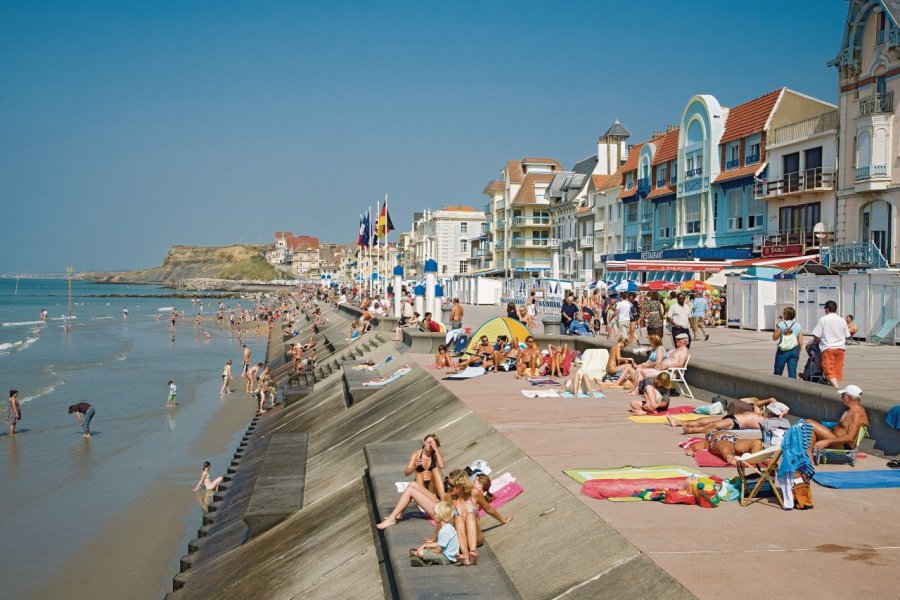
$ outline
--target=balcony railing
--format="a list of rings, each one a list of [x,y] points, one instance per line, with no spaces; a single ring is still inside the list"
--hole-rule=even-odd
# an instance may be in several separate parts
[[[876,44],[883,44],[885,40],[885,30],[881,30],[877,32],[876,33]]]
[[[656,187],[659,188],[665,187],[667,183],[667,179],[665,178],[661,178],[663,179],[657,179],[656,183]]]
[[[899,30],[892,27],[888,29],[887,38],[887,44],[888,48],[895,48],[900,47],[900,30]]]
[[[788,143],[793,141],[805,139],[817,134],[832,130],[838,130],[839,115],[839,111],[835,110],[830,112],[775,128],[767,133],[767,146]]]
[[[626,213],[625,220],[626,223],[636,223],[638,220],[638,216],[636,212],[634,213]]]
[[[677,182],[677,175],[672,175],[670,179],[670,185],[675,185]]]
[[[855,266],[863,266],[871,268],[890,268],[888,262],[873,241],[861,243],[840,244],[827,248],[823,248],[823,259],[826,266],[836,265]]]
[[[550,216],[518,216],[512,218],[512,227],[550,227]]]
[[[549,246],[549,238],[533,238],[515,237],[511,239],[511,247],[516,248],[543,248]]]
[[[755,199],[764,199],[815,191],[825,191],[834,189],[835,177],[834,169],[824,169],[820,167],[799,172],[789,173],[782,176],[755,181],[754,194]]]
[[[740,163],[739,159],[734,159],[732,160],[726,161],[725,168],[726,166],[726,170],[733,169],[738,167]]]
[[[500,249],[504,248],[504,240],[499,240],[494,243],[494,248],[496,249]]]
[[[804,250],[815,247],[831,245],[834,240],[834,229],[830,226],[825,226],[822,231],[817,234],[814,232],[812,227],[807,228],[787,229],[779,230],[777,234],[763,236],[759,243],[759,247],[772,246],[802,245]],[[755,246],[758,243],[754,241]]]
[[[550,259],[531,259],[515,258],[510,261],[510,263],[513,268],[525,268],[544,269],[549,268],[551,263]]]
[[[759,153],[755,153],[755,154],[748,155],[745,160],[745,165],[749,165],[757,163],[759,163],[760,159],[760,155]]]
[[[496,221],[495,229],[505,229],[506,224],[505,220],[501,220]]]
[[[581,236],[579,244],[581,248],[594,248],[594,240],[593,236]]]
[[[648,232],[652,230],[652,222],[648,220],[641,223],[640,230],[643,232]]]
[[[879,113],[893,113],[893,92],[875,93],[867,97],[858,99],[859,115],[861,117]]]
[[[685,178],[688,179],[698,177],[702,175],[702,167],[700,168],[691,169],[685,171]]]
[[[649,193],[650,189],[650,181],[649,177],[643,177],[638,179],[638,183],[637,188],[639,195],[645,195]]]
[[[864,181],[874,179],[883,179],[888,177],[887,169],[887,165],[869,165],[869,166],[856,167],[856,181]]]

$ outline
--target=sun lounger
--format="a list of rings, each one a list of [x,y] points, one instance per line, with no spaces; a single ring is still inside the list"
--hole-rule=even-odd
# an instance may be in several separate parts
[[[819,449],[815,449],[813,453],[813,457],[815,464],[827,464],[829,456],[833,457],[838,456],[848,458],[850,466],[855,466],[859,451],[859,446],[864,438],[868,437],[868,427],[862,426],[859,431],[854,448],[848,450],[831,448]]]
[[[871,334],[867,340],[868,345],[877,345],[883,343],[886,337],[891,337],[892,341],[896,342],[895,330],[900,322],[898,319],[889,319],[884,322],[881,328],[879,328],[876,332]]]

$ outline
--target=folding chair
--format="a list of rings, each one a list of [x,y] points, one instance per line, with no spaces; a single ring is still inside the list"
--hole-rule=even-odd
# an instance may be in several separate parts
[[[679,392],[682,396],[686,396],[694,399],[693,393],[686,381],[686,372],[690,358],[690,354],[682,367],[672,367],[666,370],[670,375],[672,382],[678,386]]]
[[[850,466],[855,466],[859,450],[859,446],[864,438],[868,437],[868,428],[865,426],[861,426],[856,439],[855,447],[849,450],[832,448],[815,449],[813,454],[814,464],[826,464],[828,461],[828,456],[836,457],[836,456],[848,458]]]
[[[736,466],[740,480],[740,506],[747,506],[754,498],[759,499],[758,494],[761,490],[764,483],[768,482],[780,506],[784,508],[784,502],[779,490],[779,486],[776,478],[782,451],[779,446],[773,446],[752,454],[744,454],[737,458]],[[748,482],[748,475],[753,476],[758,474],[759,478],[751,491]],[[759,467],[763,462],[765,466]]]
[[[889,335],[895,343],[896,341],[894,331],[900,322],[900,319],[890,319],[885,321],[880,329],[870,335],[867,341],[867,345],[878,345],[884,342]]]

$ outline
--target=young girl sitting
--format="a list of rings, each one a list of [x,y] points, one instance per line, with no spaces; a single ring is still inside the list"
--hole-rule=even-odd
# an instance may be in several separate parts
[[[460,547],[458,534],[452,523],[454,519],[453,510],[448,502],[440,502],[435,505],[433,510],[436,524],[433,536],[425,539],[418,549],[410,549],[410,555],[413,559],[411,562],[412,566],[417,567],[435,565],[450,565],[456,563]]]
[[[454,366],[452,359],[445,344],[441,344],[438,349],[438,353],[435,356],[434,366],[439,369],[444,368],[453,368]]]
[[[637,415],[650,415],[667,410],[669,406],[671,390],[674,386],[671,381],[671,378],[668,372],[663,372],[655,376],[646,378],[641,381],[638,386],[638,392],[644,398],[633,400],[630,404],[631,412]]]

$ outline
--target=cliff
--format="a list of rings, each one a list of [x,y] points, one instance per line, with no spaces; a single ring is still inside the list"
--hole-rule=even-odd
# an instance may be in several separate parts
[[[233,245],[219,247],[173,246],[166,255],[162,265],[146,269],[134,271],[106,273],[79,273],[77,278],[109,283],[173,283],[182,279],[201,278],[237,280],[258,280],[267,281],[280,277],[279,272],[265,260],[264,253],[272,249],[272,245]]]

